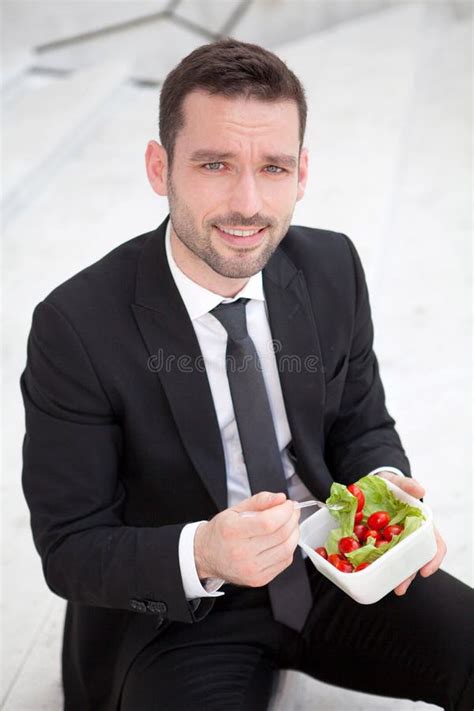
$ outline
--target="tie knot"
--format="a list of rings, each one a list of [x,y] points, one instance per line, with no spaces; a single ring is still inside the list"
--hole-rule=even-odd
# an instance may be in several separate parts
[[[243,340],[248,334],[246,320],[246,305],[249,299],[245,298],[240,298],[235,301],[227,303],[221,303],[210,312],[213,316],[219,320],[226,330],[229,338],[235,341]]]

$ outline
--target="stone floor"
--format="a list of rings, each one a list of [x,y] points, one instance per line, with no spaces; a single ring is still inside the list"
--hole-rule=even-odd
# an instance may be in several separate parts
[[[156,136],[157,87],[168,69],[194,47],[227,28],[236,37],[274,48],[302,78],[307,90],[310,110],[307,143],[310,150],[311,174],[305,199],[297,206],[294,222],[347,232],[359,248],[369,282],[376,334],[376,347],[389,405],[412,463],[413,474],[427,487],[426,499],[449,546],[443,568],[472,586],[471,513],[472,509],[471,394],[471,166],[470,162],[472,6],[469,2],[260,1],[114,2],[82,2],[2,2],[4,96],[2,130],[4,157],[3,246],[4,398],[2,596],[3,638],[1,708],[7,711],[60,710],[59,657],[63,604],[46,587],[30,535],[28,513],[20,485],[23,414],[18,385],[33,308],[54,286],[132,236],[155,227],[166,214],[166,203],[149,190],[143,167],[145,141]],[[273,711],[429,709],[431,705],[369,696],[331,687],[294,673],[283,673],[275,698]]]

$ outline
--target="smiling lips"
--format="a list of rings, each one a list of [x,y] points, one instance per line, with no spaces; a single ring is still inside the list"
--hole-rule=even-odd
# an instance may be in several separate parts
[[[266,227],[260,228],[256,227],[248,229],[236,229],[228,227],[218,227],[216,224],[216,228],[225,242],[231,245],[240,247],[257,245],[261,240],[266,229]]]
[[[236,229],[225,227],[219,227],[218,225],[218,229],[228,234],[243,237],[249,236],[255,234],[263,228],[253,228],[245,230],[246,229]]]

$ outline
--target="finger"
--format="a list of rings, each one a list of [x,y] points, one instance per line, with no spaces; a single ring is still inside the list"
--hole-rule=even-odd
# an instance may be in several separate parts
[[[299,539],[299,519],[301,514],[299,510],[295,510],[290,519],[272,534],[267,536],[258,536],[253,539],[257,547],[258,555],[265,555],[266,553],[286,544],[288,540],[293,536],[296,540],[295,546]]]
[[[287,500],[282,503],[266,510],[257,512],[252,516],[243,516],[239,514],[236,518],[235,524],[238,528],[241,537],[248,538],[252,538],[260,536],[271,536],[291,519],[295,512],[293,501]]]
[[[262,511],[282,503],[286,500],[286,495],[282,492],[274,492],[262,491],[244,500],[232,508],[232,510],[242,514],[244,512],[249,513]]]
[[[421,498],[425,495],[426,491],[422,484],[414,478],[400,476],[392,472],[383,471],[378,473],[377,475],[388,480],[410,495],[416,498]]]
[[[432,560],[420,569],[420,573],[423,577],[427,577],[433,574],[440,567],[441,563],[445,556],[447,551],[447,547],[445,542],[438,530],[434,526],[434,531],[437,544],[437,552]]]
[[[262,560],[262,570],[265,574],[268,569],[276,566],[280,566],[280,571],[284,569],[290,565],[293,559],[294,552],[297,546],[299,538],[299,530],[297,529],[291,533],[291,534],[286,541],[263,552],[259,558]]]
[[[272,581],[278,575],[288,566],[280,563],[269,567],[262,571],[258,577],[258,583],[253,585],[250,583],[248,584],[252,587],[260,587],[265,585]]]
[[[405,594],[412,581],[413,581],[416,576],[416,573],[413,574],[394,589],[394,593],[399,596],[401,596]]]

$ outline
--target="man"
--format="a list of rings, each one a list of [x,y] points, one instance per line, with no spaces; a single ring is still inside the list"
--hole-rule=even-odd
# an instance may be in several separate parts
[[[472,604],[471,589],[438,569],[446,550],[440,534],[435,558],[376,605],[360,606],[325,579],[302,556],[298,547],[299,515],[292,501],[327,497],[332,480],[348,484],[368,473],[391,479],[410,494],[422,496],[388,412],[372,344],[373,334],[367,290],[359,257],[346,235],[290,225],[295,203],[304,196],[309,158],[303,144],[307,108],[301,83],[276,56],[257,46],[226,39],[200,48],[184,59],[165,81],[160,98],[160,145],[151,140],[146,151],[147,174],[154,191],[169,198],[170,217],[157,230],[130,240],[55,289],[35,309],[21,386],[26,410],[23,483],[47,583],[54,592],[68,600],[63,647],[63,676],[66,711],[150,711],[154,709],[266,709],[277,669],[294,668],[331,683],[378,694],[425,701],[463,711],[473,708],[468,624],[463,616]]]

